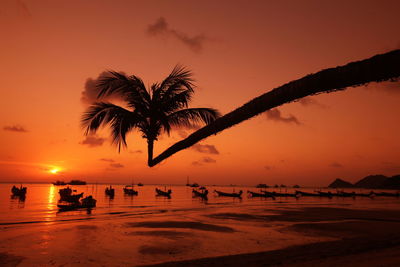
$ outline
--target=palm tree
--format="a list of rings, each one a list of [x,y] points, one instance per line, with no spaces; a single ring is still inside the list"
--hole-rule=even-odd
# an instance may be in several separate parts
[[[380,82],[400,77],[400,50],[395,50],[384,54],[377,55],[368,59],[350,63],[346,65],[323,70],[294,81],[290,82],[272,90],[250,101],[242,106],[219,118],[212,123],[198,130],[190,135],[185,139],[176,143],[167,149],[154,159],[149,166],[155,165],[179,151],[189,147],[209,136],[213,135],[272,108],[294,101],[304,97],[320,93],[327,93],[345,89],[349,87],[353,87],[372,82]]]
[[[98,84],[99,92],[98,99],[108,96],[113,95],[119,96],[125,103],[127,108],[122,107],[108,102],[97,102],[91,105],[83,115],[81,123],[85,130],[86,135],[95,133],[101,126],[110,125],[113,144],[117,144],[119,152],[122,146],[127,146],[126,140],[126,136],[130,131],[137,130],[141,132],[143,138],[147,139],[148,147],[148,165],[153,167],[153,149],[154,143],[162,132],[170,133],[172,127],[186,126],[187,127],[196,126],[201,123],[209,124],[214,121],[220,116],[217,110],[209,108],[187,108],[194,92],[194,86],[191,72],[180,66],[176,66],[166,79],[160,83],[153,84],[149,89],[145,87],[142,80],[135,75],[129,76],[113,71],[108,71],[108,76],[101,78]]]

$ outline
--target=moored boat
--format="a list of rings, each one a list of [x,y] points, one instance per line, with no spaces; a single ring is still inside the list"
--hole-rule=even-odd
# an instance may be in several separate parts
[[[130,195],[138,195],[138,191],[136,190],[134,190],[133,185],[131,186],[128,185],[124,187],[123,190],[125,194]]]
[[[164,191],[160,189],[156,188],[155,191],[156,191],[156,195],[159,196],[164,196],[170,198],[171,198],[171,194],[172,192],[170,188],[168,191]]]
[[[243,192],[241,189],[238,193],[232,192],[234,193],[228,193],[216,190],[214,190],[215,194],[216,192],[218,196],[233,197],[241,198],[241,196]]]
[[[105,192],[106,195],[110,197],[114,197],[115,193],[115,189],[110,185],[110,187],[106,187]]]
[[[79,201],[70,203],[68,202],[64,202],[60,201],[57,205],[57,207],[61,210],[71,210],[84,208],[89,209],[96,207],[96,199],[92,199],[94,198],[90,195],[91,196],[86,197]]]
[[[195,189],[192,189],[193,197],[199,197],[206,200],[208,199],[208,190],[206,189],[200,191]]]
[[[259,192],[247,191],[250,197],[259,197],[270,198],[275,199],[275,196],[269,192],[265,191],[264,191],[260,193]]]
[[[22,184],[19,188],[14,185],[11,190],[11,191],[13,195],[14,196],[25,197],[26,193],[27,193],[27,187],[23,187]]]
[[[86,185],[86,181],[78,180],[72,180],[67,184],[72,185]]]
[[[301,191],[296,190],[295,193],[296,195],[305,196],[321,196],[317,193],[313,193]]]
[[[59,192],[60,197],[60,201],[64,202],[75,203],[79,202],[79,199],[83,197],[83,193],[77,194],[72,194],[73,190],[71,188],[67,187],[66,188],[60,189]],[[75,189],[74,191],[76,191]]]

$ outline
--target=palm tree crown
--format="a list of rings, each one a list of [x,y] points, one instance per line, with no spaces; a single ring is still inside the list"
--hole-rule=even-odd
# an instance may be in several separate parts
[[[151,165],[153,158],[153,145],[159,135],[163,132],[169,134],[172,127],[193,126],[203,123],[208,124],[216,120],[220,115],[217,110],[209,108],[187,108],[194,92],[194,86],[192,76],[192,72],[181,66],[176,66],[169,75],[169,76],[160,83],[154,83],[148,90],[141,79],[135,75],[127,76],[121,73],[113,71],[108,71],[108,76],[100,79],[97,85],[99,90],[98,99],[111,95],[118,95],[126,104],[126,108],[107,102],[97,102],[91,105],[82,116],[82,125],[85,129],[85,135],[95,133],[101,126],[110,125],[113,144],[117,144],[119,152],[122,146],[127,146],[126,139],[127,133],[135,129],[141,132],[143,138],[147,139],[148,145],[148,164]]]

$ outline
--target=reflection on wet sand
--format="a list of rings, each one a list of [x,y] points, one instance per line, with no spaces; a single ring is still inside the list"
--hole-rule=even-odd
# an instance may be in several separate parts
[[[279,198],[275,200],[259,198],[255,199],[244,197],[240,202],[231,198],[209,196],[208,203],[192,197],[192,191],[182,187],[172,187],[174,194],[171,199],[155,197],[154,187],[146,186],[140,188],[139,196],[127,197],[122,194],[122,186],[116,186],[115,198],[111,200],[105,196],[104,187],[82,186],[76,188],[79,192],[92,193],[99,201],[98,206],[87,215],[87,210],[73,210],[60,213],[57,208],[58,187],[43,185],[30,185],[24,209],[17,209],[18,200],[5,198],[0,203],[0,211],[8,216],[0,218],[2,233],[0,240],[0,257],[20,260],[22,266],[60,265],[73,266],[93,265],[118,266],[144,265],[175,261],[178,266],[191,266],[198,263],[217,266],[226,262],[238,265],[253,262],[255,266],[265,264],[266,256],[271,257],[271,262],[287,262],[289,258],[295,260],[314,261],[319,249],[329,257],[338,251],[341,256],[346,254],[339,246],[351,249],[350,244],[359,246],[359,253],[367,253],[372,249],[379,251],[394,248],[398,241],[396,232],[400,224],[400,204],[391,198],[364,199]],[[366,240],[374,245],[362,245],[361,240]],[[374,228],[380,228],[373,234],[368,230]],[[223,187],[221,191],[233,191]],[[234,254],[241,255],[225,257]],[[196,260],[205,257],[209,259]],[[280,253],[287,253],[283,257]]]

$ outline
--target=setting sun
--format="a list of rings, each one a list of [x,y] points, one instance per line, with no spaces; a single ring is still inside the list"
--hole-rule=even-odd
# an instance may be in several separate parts
[[[53,174],[57,174],[60,170],[59,168],[53,168],[48,171]]]

